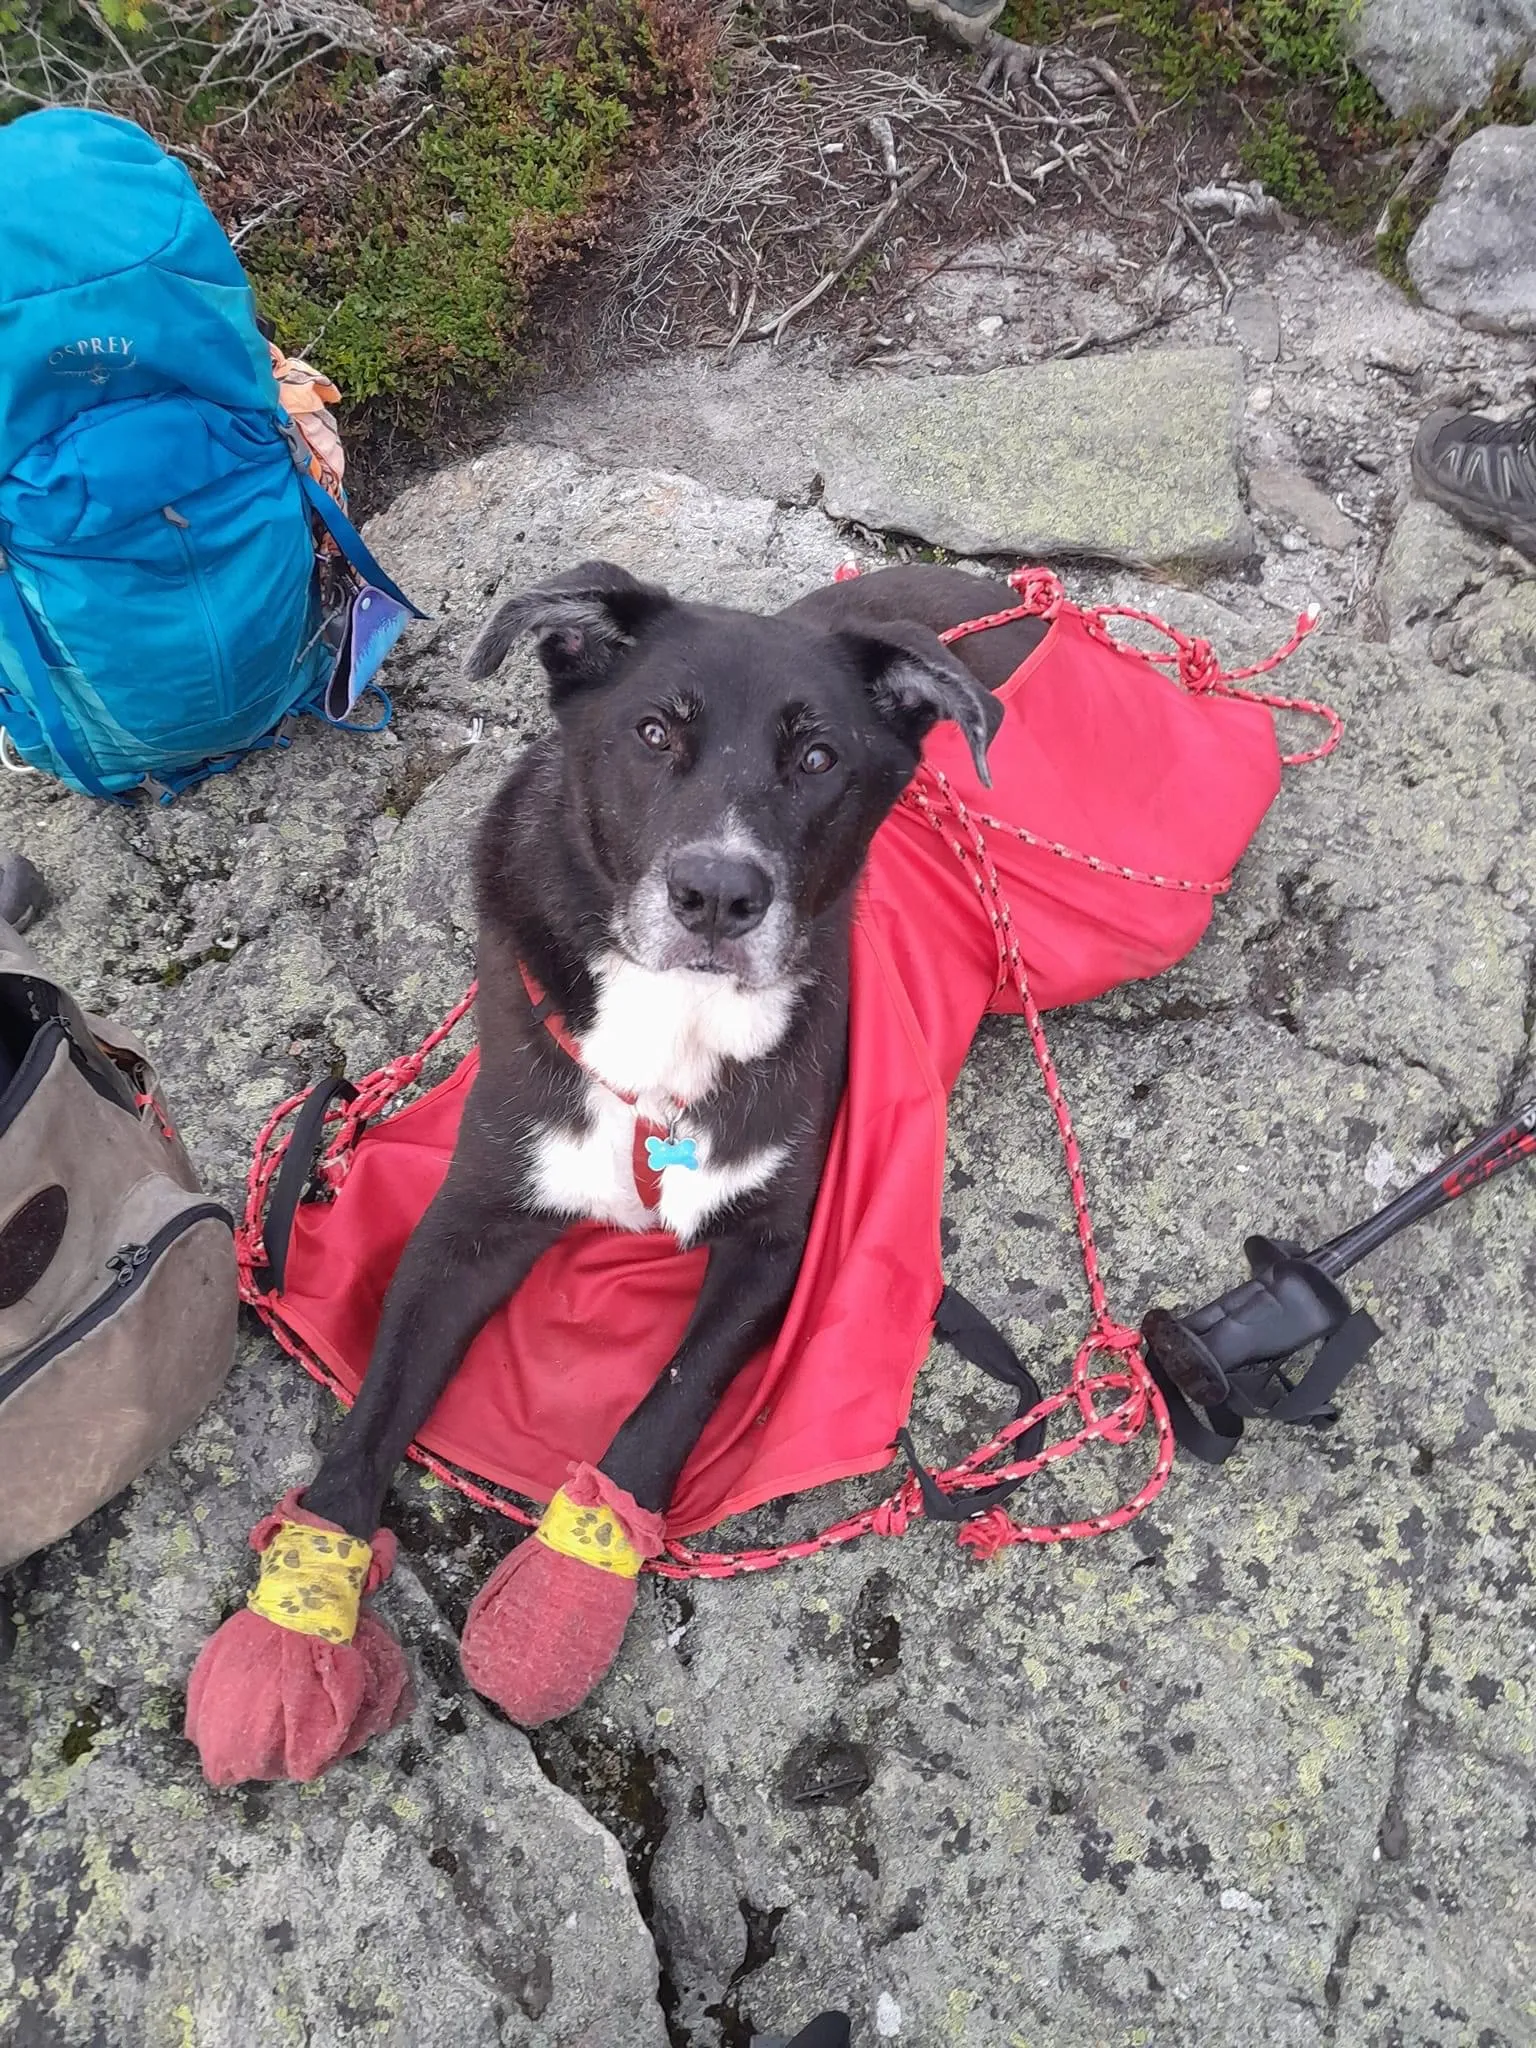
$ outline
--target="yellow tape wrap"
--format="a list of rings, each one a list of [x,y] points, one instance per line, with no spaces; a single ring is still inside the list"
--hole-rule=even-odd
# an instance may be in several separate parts
[[[285,1521],[262,1554],[259,1583],[248,1599],[248,1607],[280,1627],[337,1644],[350,1643],[356,1629],[362,1592],[372,1558],[372,1548],[359,1538]]]
[[[639,1577],[643,1559],[630,1543],[616,1514],[605,1504],[578,1507],[560,1491],[553,1496],[534,1534],[549,1549],[605,1572],[629,1578]]]

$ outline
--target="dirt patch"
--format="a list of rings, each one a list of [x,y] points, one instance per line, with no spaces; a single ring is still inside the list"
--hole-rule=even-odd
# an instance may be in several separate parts
[[[913,285],[980,240],[996,240],[1026,225],[1039,234],[1092,217],[1144,229],[1148,253],[1166,244],[1170,223],[1157,207],[1178,153],[1166,128],[1144,115],[1121,82],[1064,51],[1045,53],[1030,78],[986,83],[974,56],[926,33],[902,0],[877,0],[856,10],[784,0],[756,10],[721,52],[728,80],[706,123],[675,153],[649,188],[644,218],[588,274],[580,324],[605,356],[700,344],[729,356],[742,346],[808,334],[836,338],[857,359]]]

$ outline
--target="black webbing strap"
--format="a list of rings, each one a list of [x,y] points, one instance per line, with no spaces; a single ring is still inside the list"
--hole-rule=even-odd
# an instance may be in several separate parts
[[[1365,1310],[1356,1310],[1320,1347],[1306,1373],[1281,1399],[1270,1405],[1257,1404],[1249,1411],[1254,1418],[1299,1424],[1334,1420],[1330,1403],[1350,1371],[1354,1369],[1382,1334],[1374,1319]],[[1240,1402],[1245,1395],[1240,1376],[1233,1383]]]
[[[846,2014],[830,2012],[821,2014],[789,2039],[783,2036],[751,2035],[751,2048],[850,2048],[852,2038],[851,2021]]]
[[[1164,1399],[1177,1446],[1208,1465],[1223,1464],[1238,1447],[1243,1431],[1243,1419],[1226,1404],[1201,1411],[1208,1420],[1202,1423],[1195,1409],[1169,1377],[1150,1347],[1145,1354],[1148,1368]]]
[[[1024,1416],[1043,1399],[1041,1388],[1006,1338],[986,1316],[954,1288],[947,1285],[934,1316],[935,1333],[951,1345],[963,1358],[997,1381],[1019,1390],[1014,1419]],[[922,1492],[926,1518],[944,1522],[962,1522],[1008,1499],[1024,1481],[1017,1479],[951,1496],[944,1493],[920,1458],[908,1428],[898,1431],[898,1440]],[[1035,1457],[1046,1440],[1043,1421],[1019,1438],[1012,1447],[1016,1459]]]
[[[289,1143],[275,1180],[262,1231],[267,1258],[263,1281],[271,1291],[280,1293],[283,1289],[292,1225],[313,1173],[323,1138],[326,1113],[334,1100],[350,1102],[357,1097],[357,1087],[344,1077],[334,1076],[313,1086],[295,1117]]]
[[[1335,1419],[1330,1403],[1344,1381],[1382,1334],[1367,1311],[1356,1310],[1321,1344],[1309,1368],[1293,1386],[1276,1368],[1255,1367],[1232,1373],[1230,1398],[1198,1413],[1168,1376],[1150,1346],[1146,1352],[1148,1366],[1165,1399],[1178,1446],[1207,1464],[1220,1465],[1230,1457],[1242,1439],[1245,1420],[1282,1422],[1296,1426],[1321,1426]],[[1264,1398],[1274,1387],[1280,1391],[1275,1399]]]

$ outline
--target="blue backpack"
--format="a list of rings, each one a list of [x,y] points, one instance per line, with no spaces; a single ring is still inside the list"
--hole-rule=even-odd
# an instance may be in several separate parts
[[[0,746],[7,765],[26,764],[100,798],[146,785],[164,796],[275,741],[288,713],[312,711],[341,724],[413,607],[379,567],[334,499],[309,475],[307,453],[280,407],[268,349],[239,260],[185,171],[134,124],[96,113],[47,109],[0,128],[0,623]],[[344,559],[322,598],[313,517],[324,522]]]

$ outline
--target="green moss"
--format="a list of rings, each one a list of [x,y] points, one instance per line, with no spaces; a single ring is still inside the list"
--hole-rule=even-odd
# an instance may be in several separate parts
[[[1468,132],[1485,125],[1530,125],[1536,122],[1536,92],[1523,89],[1521,82],[1524,66],[1516,58],[1500,67],[1486,106],[1469,117]]]
[[[1265,123],[1241,145],[1239,154],[1243,169],[1250,178],[1257,178],[1282,207],[1306,217],[1324,217],[1334,209],[1334,191],[1313,146],[1292,128],[1281,107],[1272,105]]]
[[[1123,15],[1125,27],[1145,40],[1153,70],[1167,90],[1176,96],[1236,86],[1242,78],[1245,61],[1240,11],[1179,0],[1131,0]]]
[[[1072,21],[1074,10],[1060,0],[1011,0],[997,24],[998,31],[1021,42],[1048,45],[1061,39]]]
[[[868,292],[879,275],[885,252],[878,247],[866,253],[848,272],[845,289],[850,296]]]
[[[469,43],[440,77],[433,120],[383,168],[345,193],[329,215],[279,222],[241,251],[264,309],[289,351],[312,347],[349,402],[386,399],[397,413],[422,420],[447,385],[491,385],[516,368],[532,290],[546,270],[586,234],[596,205],[630,142],[638,110],[667,92],[670,82],[643,0],[616,0],[569,10],[561,61],[549,61],[521,37],[499,48],[483,40]]]
[[[289,352],[311,350],[348,400],[348,435],[366,437],[372,410],[428,430],[451,387],[496,387],[518,368],[532,294],[550,269],[595,234],[604,202],[665,121],[687,114],[707,94],[713,39],[707,0],[574,0],[564,7],[460,8],[451,61],[421,85],[423,121],[380,149],[380,62],[369,55],[334,53],[318,26],[309,53],[256,93],[251,81],[203,82],[251,14],[256,0],[218,0],[195,29],[156,0],[104,0],[89,10],[64,0],[0,0],[0,51],[6,76],[27,90],[52,90],[50,62],[82,78],[81,97],[110,104],[125,45],[147,92],[122,107],[202,166],[205,195],[228,227],[254,216],[261,222],[239,250],[263,308]],[[294,137],[308,160],[331,171],[300,178],[296,204],[279,196],[294,187]],[[0,122],[25,109],[27,98],[0,93]],[[415,5],[384,10],[392,22],[422,17]]]

